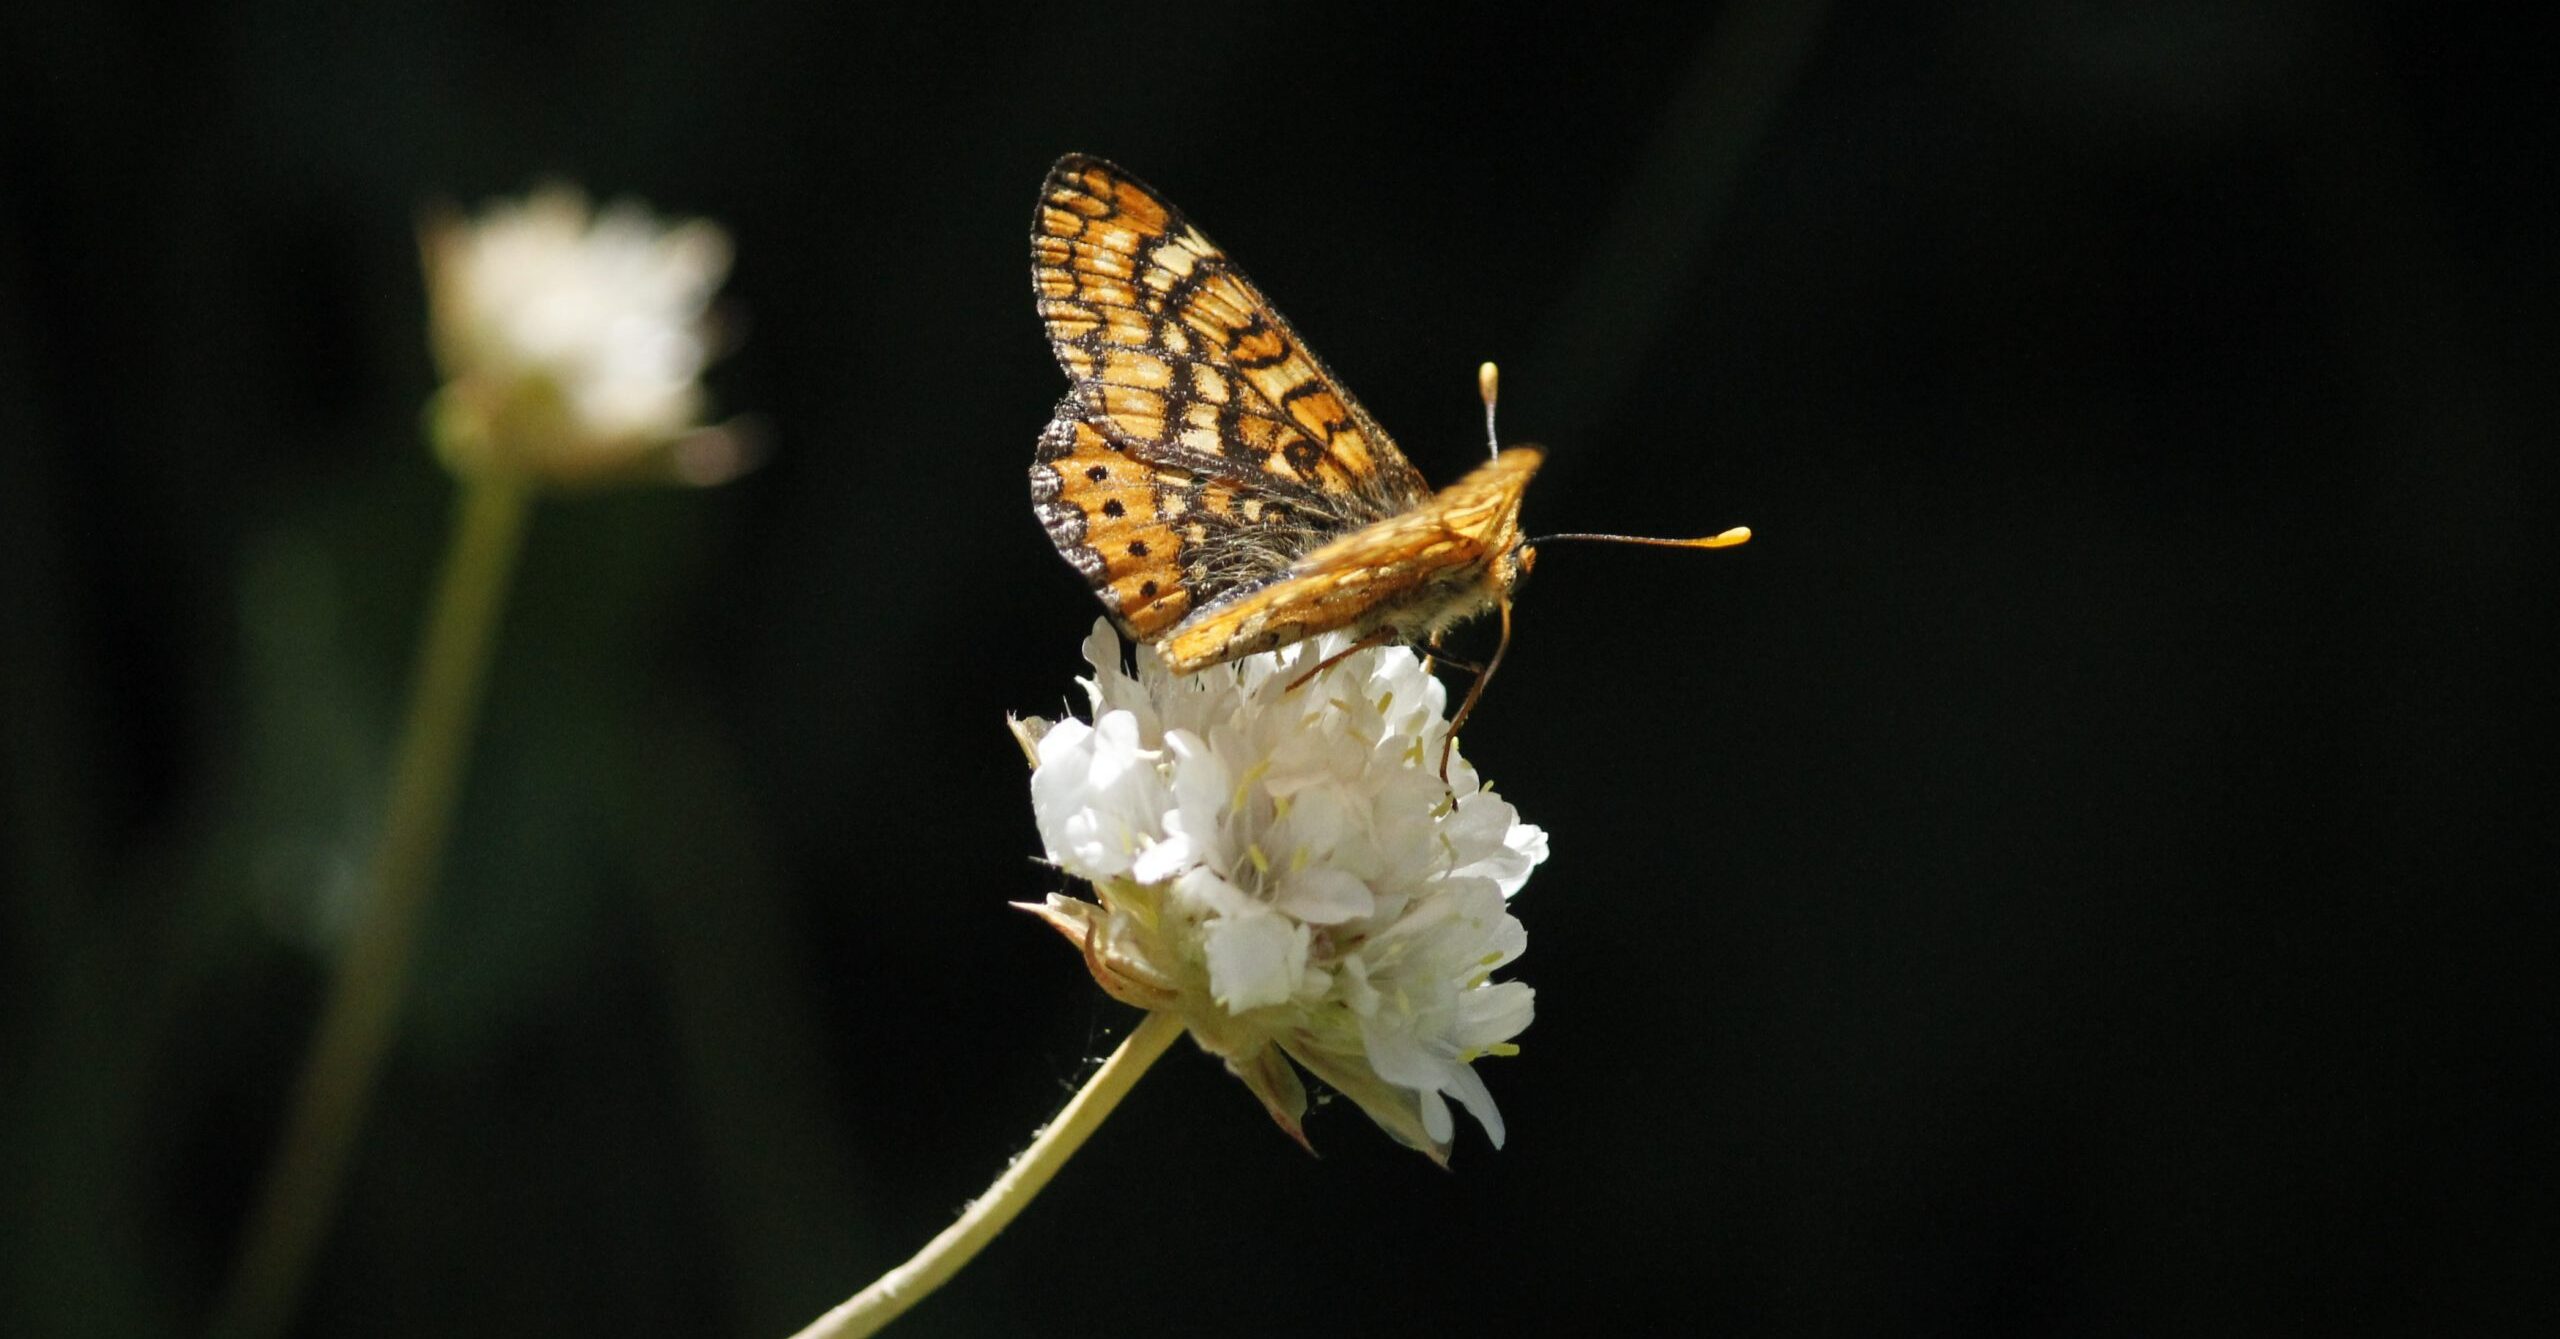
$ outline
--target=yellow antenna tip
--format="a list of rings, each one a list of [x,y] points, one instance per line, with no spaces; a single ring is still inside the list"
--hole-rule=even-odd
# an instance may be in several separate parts
[[[1711,538],[1701,547],[1728,547],[1748,542],[1752,537],[1752,530],[1746,526],[1734,527]]]
[[[1496,402],[1498,394],[1499,373],[1497,365],[1490,360],[1481,364],[1478,370],[1478,380],[1480,396],[1489,407]]]

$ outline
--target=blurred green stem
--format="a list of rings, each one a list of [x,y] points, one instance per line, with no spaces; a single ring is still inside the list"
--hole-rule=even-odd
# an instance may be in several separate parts
[[[478,710],[486,669],[533,496],[525,482],[499,479],[466,480],[423,644],[393,775],[385,823],[357,914],[294,1094],[288,1120],[247,1228],[237,1267],[212,1328],[223,1339],[259,1339],[281,1333],[290,1322],[313,1258],[333,1218],[349,1161],[392,1037],[423,923],[438,881],[441,855]]]
[[[861,1339],[878,1331],[953,1276],[1001,1232],[1046,1185],[1184,1029],[1178,1014],[1151,1011],[1034,1141],[960,1218],[912,1257],[798,1333],[793,1339]]]

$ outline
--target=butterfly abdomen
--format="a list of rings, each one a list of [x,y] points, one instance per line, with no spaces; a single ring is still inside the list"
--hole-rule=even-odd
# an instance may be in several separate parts
[[[1185,673],[1260,652],[1277,649],[1323,632],[1341,632],[1358,639],[1385,630],[1389,642],[1419,643],[1494,606],[1499,588],[1489,565],[1477,563],[1436,569],[1416,582],[1411,574],[1357,569],[1325,573],[1315,586],[1294,583],[1284,599],[1258,600],[1250,594],[1178,625],[1158,646],[1170,668]]]

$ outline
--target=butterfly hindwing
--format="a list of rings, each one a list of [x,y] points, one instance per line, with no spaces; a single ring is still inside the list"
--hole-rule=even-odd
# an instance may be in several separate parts
[[[1031,474],[1035,513],[1060,553],[1091,585],[1123,630],[1140,641],[1153,641],[1192,612],[1273,580],[1332,532],[1293,514],[1289,502],[1254,494],[1232,480],[1147,464],[1094,424],[1083,402],[1072,396],[1061,403],[1038,445]]]

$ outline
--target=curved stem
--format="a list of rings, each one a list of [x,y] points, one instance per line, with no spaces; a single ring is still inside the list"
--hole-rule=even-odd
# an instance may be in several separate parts
[[[978,1200],[974,1201],[956,1222],[909,1259],[798,1333],[793,1339],[861,1339],[879,1330],[953,1276],[1012,1221],[1106,1118],[1144,1072],[1184,1030],[1177,1014],[1150,1011],[1050,1124]]]
[[[533,498],[525,483],[506,480],[466,480],[419,659],[381,834],[359,909],[295,1089],[289,1116],[246,1232],[238,1264],[215,1318],[213,1333],[232,1339],[258,1339],[284,1330],[329,1223],[393,1032],[419,934],[437,884],[441,854],[478,709],[489,656]]]

